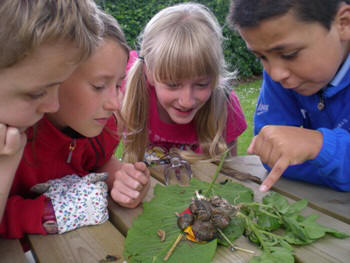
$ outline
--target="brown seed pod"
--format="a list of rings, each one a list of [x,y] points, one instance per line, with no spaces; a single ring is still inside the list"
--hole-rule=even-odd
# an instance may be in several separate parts
[[[210,202],[213,208],[218,209],[220,209],[225,215],[230,217],[234,216],[237,212],[237,210],[235,206],[231,204],[225,199],[222,198],[218,196],[213,196],[210,200]]]
[[[193,200],[190,206],[191,213],[195,215],[196,220],[207,221],[210,219],[212,207],[210,203],[206,200],[199,200],[195,199],[197,200]]]
[[[213,209],[213,210],[210,221],[214,226],[214,227],[218,228],[223,229],[228,226],[231,220],[232,219],[221,210],[216,208],[217,209]]]
[[[197,240],[202,241],[210,241],[216,238],[216,231],[213,225],[210,221],[202,221],[196,220],[192,226],[192,229],[194,233]]]
[[[194,218],[195,217],[191,214],[184,214],[180,216],[179,216],[177,220],[177,224],[179,228],[183,231],[185,229],[189,226],[193,224]]]

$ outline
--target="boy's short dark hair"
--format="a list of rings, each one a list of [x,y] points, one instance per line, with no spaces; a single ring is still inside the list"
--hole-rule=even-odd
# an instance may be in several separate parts
[[[247,27],[253,27],[259,25],[264,20],[273,17],[281,16],[292,10],[297,18],[305,22],[317,22],[329,30],[332,22],[337,12],[339,6],[342,2],[350,4],[350,0],[231,0],[230,12],[228,16],[228,22],[233,27],[237,26],[242,28]]]

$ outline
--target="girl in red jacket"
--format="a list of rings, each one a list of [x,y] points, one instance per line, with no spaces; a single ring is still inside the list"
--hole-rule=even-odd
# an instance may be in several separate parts
[[[121,163],[113,156],[118,143],[116,118],[113,113],[119,110],[119,87],[125,76],[125,67],[127,63],[129,50],[123,34],[116,20],[110,16],[101,12],[100,16],[104,23],[104,38],[96,51],[84,64],[80,65],[62,85],[59,92],[60,108],[58,112],[46,115],[35,128],[29,129],[27,133],[29,141],[25,147],[24,156],[17,172],[7,205],[4,217],[0,227],[0,232],[3,237],[20,238],[26,233],[35,234],[62,233],[82,226],[103,223],[108,219],[107,204],[107,185],[113,200],[126,207],[136,207],[145,195],[149,187],[149,172],[144,163],[126,164]]]

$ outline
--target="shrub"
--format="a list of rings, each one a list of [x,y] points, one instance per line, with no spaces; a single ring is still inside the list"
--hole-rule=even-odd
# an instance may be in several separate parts
[[[132,48],[137,50],[137,37],[145,25],[151,18],[155,14],[160,10],[166,7],[177,3],[186,2],[191,2],[187,0],[112,0],[96,0],[100,5],[103,8],[117,19],[124,31],[129,44]],[[262,67],[259,61],[247,49],[243,41],[237,33],[231,31],[226,24],[226,18],[229,8],[230,0],[213,0],[211,1],[200,0],[196,1],[191,1],[201,3],[209,7],[216,16],[223,27],[223,33],[225,37],[224,46],[224,52],[226,60],[230,66],[230,70],[238,70],[240,80],[241,79],[246,79],[261,74]]]

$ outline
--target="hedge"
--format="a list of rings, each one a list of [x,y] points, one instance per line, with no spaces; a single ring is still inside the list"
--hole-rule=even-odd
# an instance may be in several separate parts
[[[133,49],[137,49],[137,37],[145,25],[151,18],[156,13],[160,10],[166,7],[177,3],[186,2],[191,2],[184,0],[119,0],[96,0],[100,6],[117,19],[124,31],[129,44]],[[231,31],[228,27],[226,22],[226,18],[229,8],[230,0],[218,0],[206,1],[202,0],[200,1],[190,1],[193,2],[199,2],[209,7],[213,12],[222,26],[225,39],[224,44],[224,52],[226,60],[230,66],[230,70],[238,70],[240,80],[248,79],[254,76],[261,75],[262,67],[259,61],[247,49],[243,41],[237,33]]]

